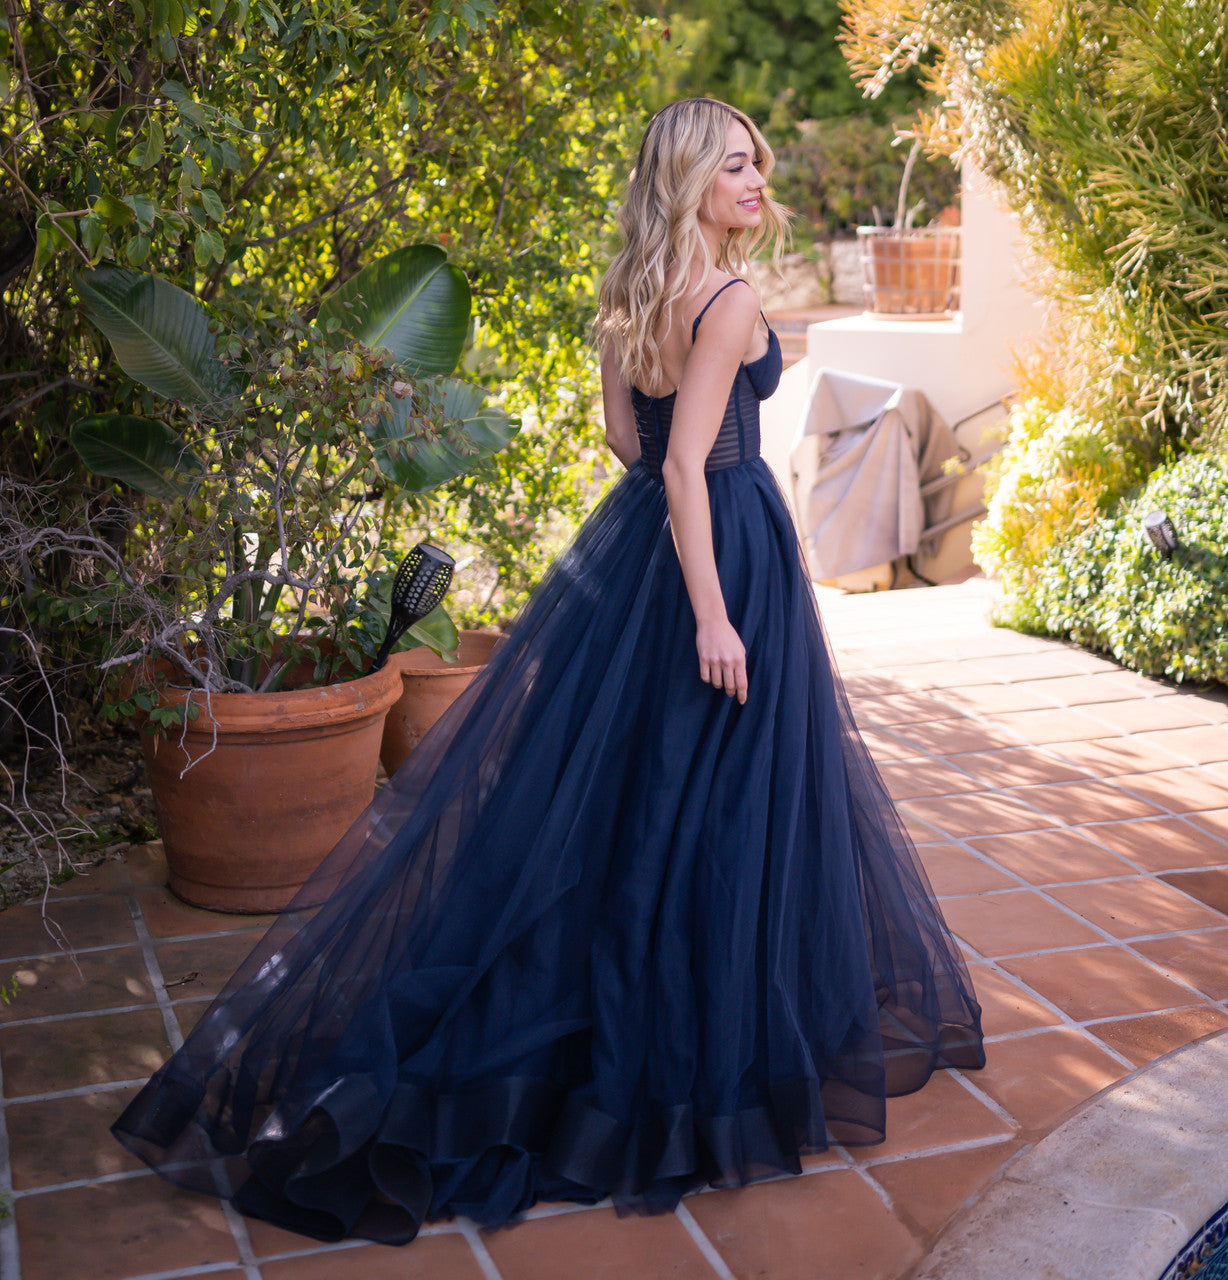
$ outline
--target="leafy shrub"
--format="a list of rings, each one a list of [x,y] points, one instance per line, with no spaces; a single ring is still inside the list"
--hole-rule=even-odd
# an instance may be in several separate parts
[[[1184,681],[1228,683],[1228,528],[1223,515],[1228,506],[1228,459],[1221,455],[1191,454],[1153,473],[1141,490],[1121,502],[1078,537],[1055,544],[1046,563],[1037,571],[1031,606],[1043,629],[1107,652],[1122,663],[1146,674]],[[1154,510],[1165,510],[1175,525],[1182,546],[1167,560],[1154,547],[1143,529],[1143,518]]]
[[[809,238],[850,231],[858,225],[875,223],[875,209],[889,222],[894,212],[908,148],[894,143],[894,130],[871,119],[857,116],[846,120],[808,120],[798,123],[796,135],[777,150],[778,164],[772,175],[772,193],[797,213],[794,239],[800,244]],[[922,227],[959,198],[959,172],[948,158],[919,156],[909,180],[909,205],[922,204],[915,224]]]
[[[928,55],[936,59],[923,78],[944,104],[921,122],[920,132],[998,180],[1027,240],[1031,288],[1048,299],[1044,349],[1022,367],[1022,395],[1067,408],[1078,422],[1099,423],[1121,451],[1124,474],[1113,466],[1098,476],[1095,439],[1080,427],[1070,439],[1061,431],[1015,451],[997,468],[997,499],[976,543],[978,562],[1004,577],[1008,598],[1006,621],[1040,627],[1039,602],[1026,598],[1052,546],[1085,530],[1126,488],[1140,484],[1146,472],[1186,452],[1228,447],[1228,363],[1224,358],[1224,282],[1228,269],[1224,216],[1228,193],[1222,121],[1223,68],[1228,61],[1228,9],[1224,0],[1120,0],[1112,5],[1083,0],[846,0],[845,52],[869,92],[877,92]]]
[[[972,550],[978,564],[1001,581],[1006,594],[1000,621],[1027,630],[1048,630],[1036,610],[1031,595],[1039,568],[1047,562],[1053,549],[1087,529],[1110,504],[1143,477],[1136,458],[1109,429],[1066,407],[1055,409],[1035,398],[1015,405],[1008,420],[1008,443],[988,467],[986,497],[988,516],[974,528]]]

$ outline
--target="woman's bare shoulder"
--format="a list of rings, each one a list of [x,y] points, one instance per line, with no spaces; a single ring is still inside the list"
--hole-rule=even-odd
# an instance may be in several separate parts
[[[708,287],[703,290],[702,299],[694,309],[693,315],[709,317],[719,314],[723,323],[732,322],[736,325],[743,321],[749,326],[753,325],[760,313],[761,304],[758,292],[742,277],[714,270],[709,278]]]
[[[706,281],[696,296],[702,300],[699,305],[713,298],[719,293],[722,298],[740,297],[744,302],[753,300],[756,311],[761,304],[759,294],[752,284],[744,277],[713,268]],[[736,284],[740,287],[730,287]]]

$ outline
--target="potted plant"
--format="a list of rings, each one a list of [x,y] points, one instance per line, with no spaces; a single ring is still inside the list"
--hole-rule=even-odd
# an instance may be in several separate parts
[[[119,414],[93,415],[74,424],[70,438],[88,468],[147,495],[134,542],[140,553],[110,581],[95,606],[118,636],[104,669],[126,673],[113,711],[146,717],[145,751],[174,893],[197,906],[259,912],[281,908],[372,798],[384,714],[401,693],[401,676],[394,666],[364,677],[371,638],[351,625],[354,592],[379,551],[381,497],[427,492],[508,443],[517,426],[485,401],[484,389],[451,377],[465,342],[471,305],[467,281],[439,248],[415,244],[373,263],[324,300],[313,321],[294,316],[260,320],[215,336],[207,310],[191,295],[150,274],[104,267],[79,277],[80,300],[130,378],[169,402],[166,420]],[[416,638],[442,652],[456,646],[455,628],[440,610],[416,626]]]
[[[924,202],[908,207],[908,193],[912,172],[923,143],[915,135],[901,177],[893,225],[883,226],[876,207],[876,225],[857,227],[867,311],[873,314],[915,319],[943,318],[954,312],[959,306],[959,226],[937,224],[918,228],[913,224]]]

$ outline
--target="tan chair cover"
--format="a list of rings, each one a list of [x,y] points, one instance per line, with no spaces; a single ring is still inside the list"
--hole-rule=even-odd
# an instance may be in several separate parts
[[[920,486],[942,475],[944,462],[960,453],[954,434],[921,391],[880,380],[820,368],[814,379],[790,454],[795,508],[812,577],[817,580],[831,579],[914,554],[923,545],[925,529],[945,517],[951,504],[952,486],[948,484],[924,501]]]

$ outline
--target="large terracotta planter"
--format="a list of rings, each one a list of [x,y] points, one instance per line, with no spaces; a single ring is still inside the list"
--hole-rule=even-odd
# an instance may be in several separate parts
[[[857,231],[861,255],[866,309],[873,314],[912,319],[942,318],[953,313],[959,307],[959,227],[912,228],[902,231],[880,227],[859,227]]]
[[[430,728],[465,689],[486,661],[499,637],[499,633],[482,631],[461,631],[459,643],[459,655],[456,663],[446,663],[425,646],[393,655],[389,660],[389,668],[395,668],[402,682],[402,692],[385,719],[380,757],[385,770],[391,777]]]
[[[384,715],[401,693],[400,673],[388,666],[375,674],[335,685],[272,693],[240,694],[190,694],[199,716],[167,734],[142,733],[148,773],[169,868],[171,891],[190,904],[218,911],[253,913],[281,910],[373,798]],[[187,691],[167,690],[163,697],[185,701]]]

